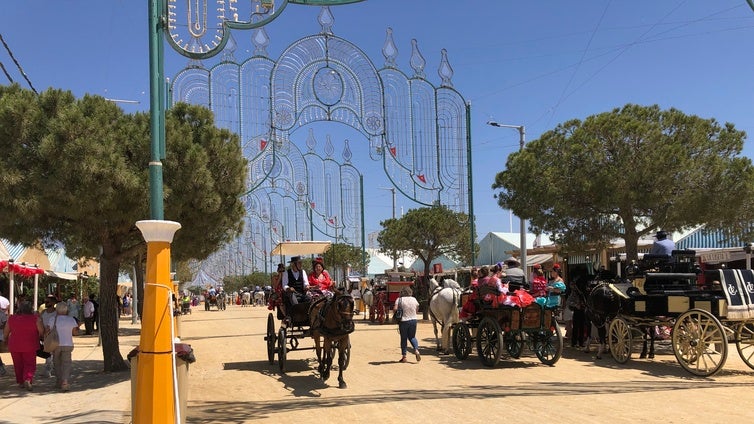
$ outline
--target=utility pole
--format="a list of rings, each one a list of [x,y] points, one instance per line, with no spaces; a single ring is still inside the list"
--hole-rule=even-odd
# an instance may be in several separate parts
[[[394,187],[379,187],[379,189],[391,191],[392,195],[392,219],[395,220],[396,216],[396,192]],[[397,258],[396,253],[398,252],[393,252],[393,268],[392,266],[393,271],[397,271]]]

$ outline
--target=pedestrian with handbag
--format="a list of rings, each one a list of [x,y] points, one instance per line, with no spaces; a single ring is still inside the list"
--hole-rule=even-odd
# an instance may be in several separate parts
[[[408,342],[410,342],[415,352],[416,362],[421,361],[421,356],[419,351],[418,340],[416,339],[417,321],[417,313],[419,304],[416,298],[412,296],[412,291],[410,287],[405,287],[400,291],[400,296],[396,301],[393,310],[397,312],[399,308],[402,312],[399,324],[400,342],[402,356],[399,362],[403,363],[407,362],[406,356],[407,352]]]

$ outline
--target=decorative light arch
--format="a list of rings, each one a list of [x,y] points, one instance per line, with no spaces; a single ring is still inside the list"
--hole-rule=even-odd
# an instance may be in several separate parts
[[[469,121],[470,107],[452,85],[453,70],[443,48],[437,72],[441,82],[437,88],[425,76],[425,62],[416,40],[412,40],[409,75],[397,69],[398,50],[389,27],[382,49],[384,63],[379,69],[360,48],[333,33],[334,18],[329,7],[323,6],[318,17],[320,32],[297,40],[285,49],[277,60],[271,59],[267,51],[270,40],[263,26],[255,30],[251,38],[254,48],[252,56],[240,62],[235,59],[236,43],[230,35],[220,62],[209,68],[193,60],[172,80],[170,99],[203,105],[215,111],[216,123],[239,134],[244,154],[249,161],[247,196],[259,199],[255,204],[268,210],[285,209],[292,211],[277,219],[287,228],[307,228],[285,236],[292,240],[329,237],[365,248],[361,175],[352,164],[349,142],[344,142],[340,161],[336,161],[332,142],[327,138],[324,155],[317,154],[316,136],[310,131],[302,141],[297,130],[316,122],[327,121],[342,123],[361,133],[367,141],[370,159],[381,162],[385,174],[398,191],[411,200],[423,205],[441,204],[472,217]],[[247,209],[247,226],[266,229],[256,234],[269,234],[269,240],[254,245],[271,246],[264,253],[271,251],[274,238],[270,221],[261,220],[262,212]],[[336,209],[333,198],[345,207]],[[276,258],[265,258],[266,263],[278,262]],[[307,146],[305,153],[296,144]],[[284,196],[269,195],[284,191]]]

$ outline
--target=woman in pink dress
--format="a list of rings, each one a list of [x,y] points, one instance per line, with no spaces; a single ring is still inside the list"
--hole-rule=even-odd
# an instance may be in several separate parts
[[[333,282],[328,272],[324,268],[323,259],[318,257],[313,262],[313,272],[308,277],[311,290],[317,291],[324,295],[331,296],[333,289]]]

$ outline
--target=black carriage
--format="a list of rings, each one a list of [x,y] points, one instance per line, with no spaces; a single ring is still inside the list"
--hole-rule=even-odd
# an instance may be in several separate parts
[[[558,308],[543,307],[536,303],[522,308],[517,306],[501,305],[494,306],[481,300],[477,300],[475,315],[465,322],[454,324],[452,331],[452,342],[454,353],[458,359],[466,359],[470,354],[474,343],[480,359],[485,366],[493,367],[499,364],[504,349],[510,358],[519,359],[525,346],[532,351],[543,364],[553,365],[561,358],[563,347],[563,336],[556,318]],[[486,293],[482,287],[479,296],[483,300]]]
[[[292,305],[288,293],[282,293],[283,308],[278,307],[275,314],[269,312],[267,322],[267,329],[265,337],[269,364],[274,365],[275,354],[278,355],[279,370],[284,373],[288,354],[292,351],[305,350],[314,350],[315,346],[302,346],[301,341],[314,337],[309,320],[309,309],[312,303],[307,301]],[[291,255],[322,254],[330,247],[330,242],[285,242],[280,244],[273,250],[272,255]],[[350,345],[346,349],[346,368],[350,360]],[[280,320],[280,325],[276,332],[275,319]]]
[[[205,311],[210,311],[211,307],[215,307],[218,311],[222,311],[226,309],[226,295],[222,292],[213,295],[211,294],[206,294],[205,301]]]
[[[672,329],[670,337],[672,349],[679,364],[690,373],[699,376],[712,376],[722,368],[727,358],[729,342],[734,341],[741,358],[750,368],[754,368],[754,273],[750,270],[721,269],[708,271],[702,274],[695,262],[695,252],[689,250],[673,251],[672,257],[648,255],[628,269],[630,278],[628,286],[607,284],[620,299],[618,312],[609,324],[607,337],[611,355],[618,363],[627,363],[634,351],[634,345],[656,326],[665,326]]]

